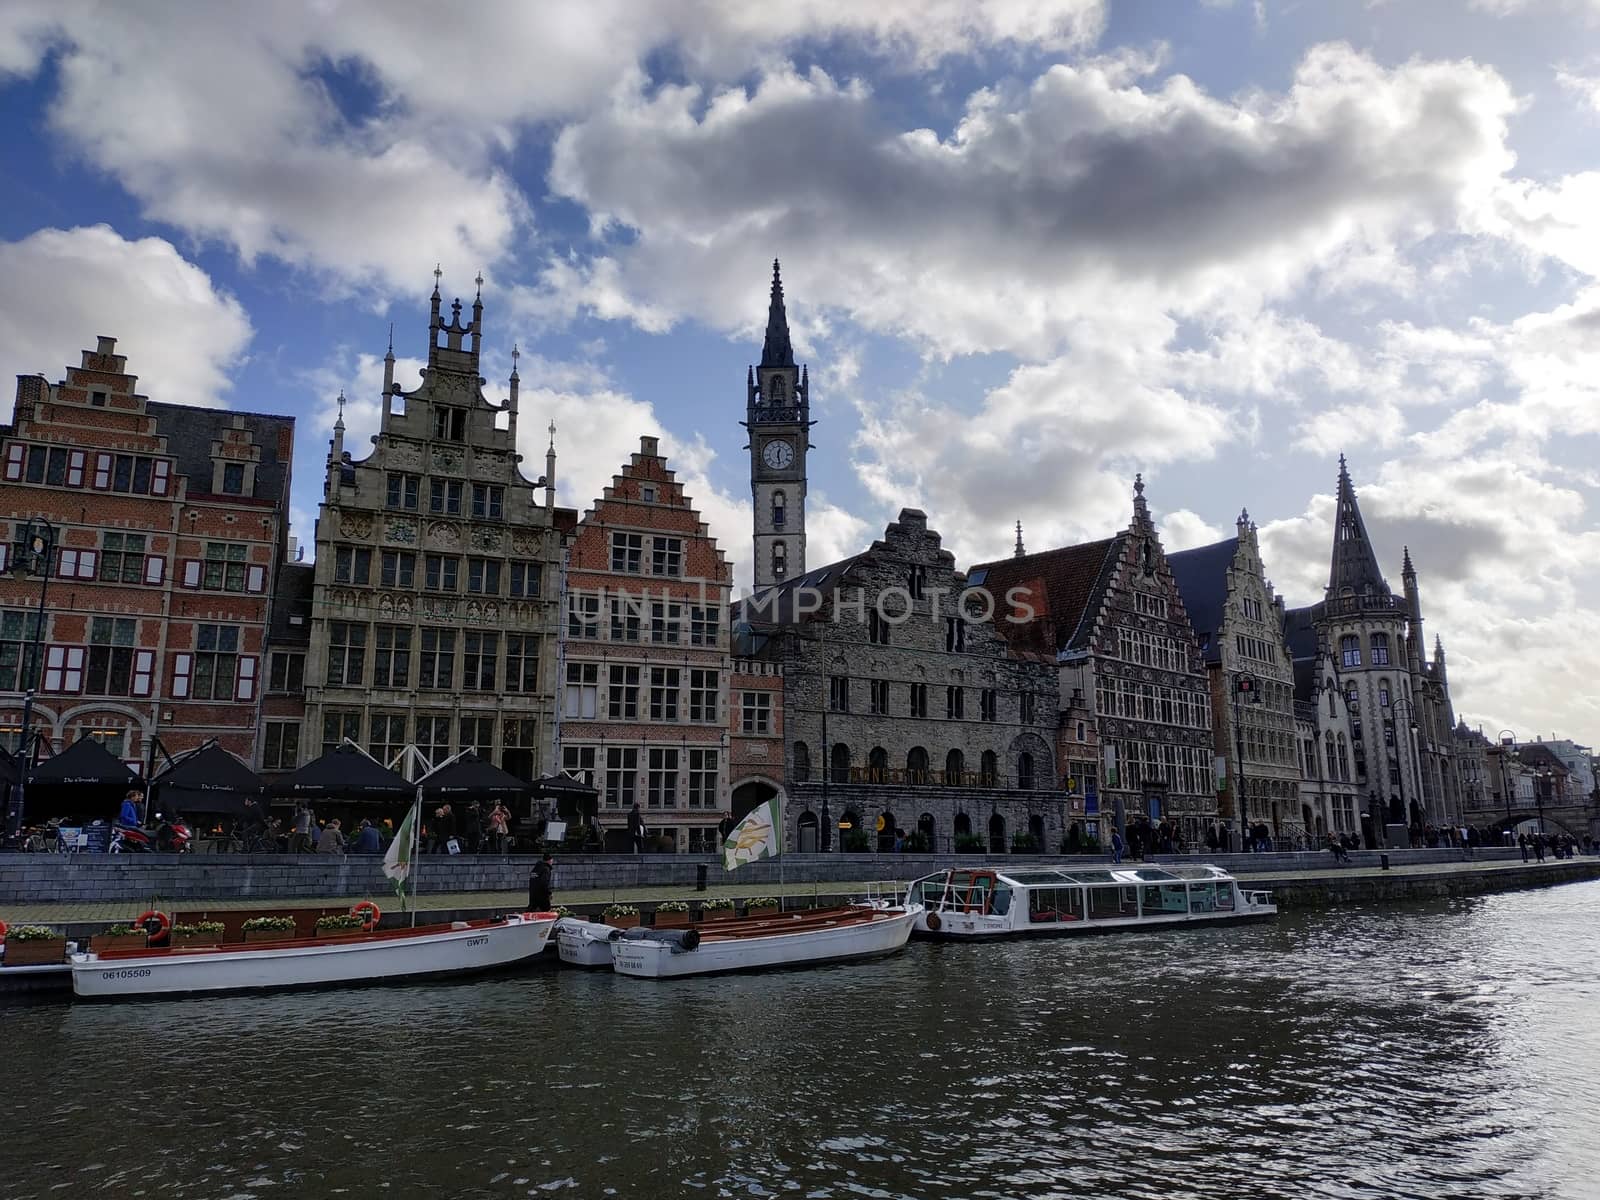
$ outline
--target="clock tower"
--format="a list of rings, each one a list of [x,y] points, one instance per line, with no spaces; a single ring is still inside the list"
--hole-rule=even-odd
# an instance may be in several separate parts
[[[805,573],[805,537],[806,459],[810,422],[808,372],[795,365],[786,315],[778,261],[774,261],[767,329],[760,362],[747,373],[747,416],[744,422],[749,438],[753,508],[754,587],[759,590]]]

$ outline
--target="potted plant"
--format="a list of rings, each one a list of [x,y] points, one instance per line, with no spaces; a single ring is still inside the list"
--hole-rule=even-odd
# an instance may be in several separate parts
[[[689,905],[686,901],[669,900],[658,904],[654,909],[653,926],[660,928],[673,928],[686,926],[689,922]]]
[[[625,929],[637,927],[639,923],[639,910],[635,906],[624,904],[613,904],[606,907],[602,914],[604,923],[608,924],[616,928]]]
[[[4,943],[5,949],[4,965],[8,967],[17,966],[54,965],[64,962],[66,951],[66,936],[49,927],[34,925],[23,925],[7,930]]]
[[[248,943],[288,941],[295,937],[295,927],[293,918],[285,915],[265,915],[247,919],[242,925],[243,940]]]
[[[142,949],[147,946],[147,935],[142,928],[126,923],[115,923],[90,939],[90,952],[99,953],[113,950]]]
[[[954,841],[954,845],[956,853],[984,853],[987,848],[983,838],[974,834],[956,834]]]
[[[361,916],[348,913],[324,915],[316,919],[314,933],[316,937],[346,936],[363,930],[368,926]]]
[[[734,900],[724,897],[704,899],[700,904],[701,912],[701,920],[712,920],[734,916]]]
[[[576,918],[576,913],[570,908],[566,906],[556,906],[553,910],[557,918]]]
[[[1030,833],[1018,832],[1012,836],[1012,852],[1022,854],[1038,852],[1039,847],[1037,839]]]
[[[224,932],[224,923],[219,921],[201,921],[192,923],[172,925],[171,936],[174,945],[186,945],[190,946],[205,945],[215,946],[220,943]]]
[[[867,852],[870,848],[870,839],[864,830],[852,829],[844,832],[841,836],[841,847],[844,852],[859,853]]]
[[[751,917],[775,914],[779,911],[779,899],[772,897],[756,897],[748,900],[746,904],[747,915]]]

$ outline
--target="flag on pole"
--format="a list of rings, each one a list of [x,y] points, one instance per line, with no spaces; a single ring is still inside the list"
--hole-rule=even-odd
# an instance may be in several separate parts
[[[751,811],[730,833],[723,844],[724,869],[732,871],[744,864],[768,857],[778,857],[781,852],[781,828],[780,801],[776,796]]]
[[[410,875],[415,837],[415,827],[419,817],[421,801],[419,796],[403,820],[386,853],[383,864],[384,875],[393,880],[397,894],[403,901],[405,897],[405,884]]]

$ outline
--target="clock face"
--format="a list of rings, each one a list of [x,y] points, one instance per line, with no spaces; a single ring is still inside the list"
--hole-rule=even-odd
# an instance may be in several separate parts
[[[762,451],[762,459],[767,466],[774,469],[784,469],[791,465],[794,459],[794,451],[792,445],[786,440],[774,439],[766,442]]]

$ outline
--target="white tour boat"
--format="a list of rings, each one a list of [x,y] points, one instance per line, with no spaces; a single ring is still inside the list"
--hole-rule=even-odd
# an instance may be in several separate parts
[[[618,931],[612,926],[571,917],[562,917],[556,923],[553,935],[556,939],[560,961],[565,964],[589,968],[610,968],[612,964],[611,937]]]
[[[921,906],[915,925],[918,936],[956,939],[1085,934],[1149,928],[1257,921],[1271,918],[1278,912],[1268,892],[1243,889],[1231,875],[1216,866],[1123,864],[1105,867],[1061,867],[1038,865],[949,869],[911,882],[906,893],[907,904]]]
[[[71,955],[73,993],[82,998],[113,998],[265,990],[398,981],[491,971],[529,962],[543,952],[556,920],[555,913],[522,913],[495,919],[375,931],[282,942],[241,943],[199,948],[135,949]]]
[[[762,917],[724,918],[686,929],[659,930],[647,928],[614,931],[610,945],[613,969],[620,974],[645,978],[666,978],[847,961],[894,953],[904,947],[921,910],[920,906],[876,902],[819,910],[799,910]]]

